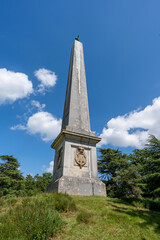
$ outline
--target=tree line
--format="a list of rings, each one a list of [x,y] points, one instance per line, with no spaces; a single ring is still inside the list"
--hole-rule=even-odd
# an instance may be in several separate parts
[[[98,167],[99,177],[105,182],[108,196],[113,197],[123,198],[128,197],[139,197],[157,199],[155,198],[160,198],[160,142],[154,135],[150,135],[148,142],[143,149],[136,149],[130,154],[126,154],[119,150],[120,149],[102,148],[99,149],[100,154],[98,162]],[[52,173],[45,173],[41,176],[38,174],[33,177],[28,174],[25,178],[19,168],[20,164],[17,159],[12,156],[2,155],[0,158],[1,159],[0,166],[0,197],[11,196],[31,196],[40,193],[45,192],[48,185],[52,180]]]
[[[6,197],[15,196],[30,196],[38,194],[36,193],[41,193],[46,191],[46,188],[51,181],[52,181],[52,174],[50,173],[42,173],[44,174],[40,177],[37,173],[33,178],[29,173],[25,178],[22,173],[19,169],[20,168],[20,164],[17,159],[12,156],[5,155],[1,155],[3,156],[0,156],[2,162],[0,164],[0,197],[8,196]]]
[[[150,198],[155,199],[160,197],[160,142],[155,136],[151,135],[150,136],[146,145],[143,149],[136,149],[130,154],[125,154],[117,148],[117,150],[108,148],[108,149],[103,148],[99,149],[100,155],[98,163],[98,166],[100,177],[106,184],[107,192],[109,196],[114,197],[122,198],[129,197],[139,197]]]

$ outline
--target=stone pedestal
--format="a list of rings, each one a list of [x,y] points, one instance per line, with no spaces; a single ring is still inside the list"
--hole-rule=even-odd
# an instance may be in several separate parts
[[[90,136],[65,130],[63,130],[58,136],[53,143],[51,147],[55,149],[55,154],[53,176],[53,180],[51,184],[47,187],[47,192],[59,192],[66,193],[70,195],[93,195],[106,196],[106,188],[104,183],[98,180],[97,173],[97,166],[96,147],[96,143],[99,142],[100,138],[96,137],[91,134]]]

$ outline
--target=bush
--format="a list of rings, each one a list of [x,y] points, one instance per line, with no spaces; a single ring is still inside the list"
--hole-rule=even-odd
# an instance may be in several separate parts
[[[47,239],[56,235],[57,231],[59,231],[62,225],[62,221],[58,213],[55,211],[54,206],[53,195],[51,203],[51,197],[48,205],[47,198],[43,197],[35,198],[23,198],[22,203],[17,204],[14,208],[12,208],[5,214],[1,216],[0,220],[0,233],[1,239],[12,240],[20,240],[18,239],[25,240],[43,240]]]
[[[83,210],[81,210],[79,214],[78,214],[76,219],[78,223],[83,223],[87,224],[92,222],[91,216],[92,218],[92,213],[87,212]]]
[[[66,194],[59,193],[55,193],[57,194],[54,194],[55,200],[55,209],[60,212],[76,211],[75,210],[77,209],[74,201],[73,198]]]

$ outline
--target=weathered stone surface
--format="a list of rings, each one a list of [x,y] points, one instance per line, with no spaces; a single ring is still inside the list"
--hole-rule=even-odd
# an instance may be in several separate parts
[[[57,191],[62,193],[66,193],[70,195],[76,195],[89,196],[93,195],[98,196],[106,196],[106,188],[105,184],[101,181],[97,179],[88,178],[70,177],[64,176],[58,179],[54,182],[49,185],[47,189],[47,192],[55,192]]]
[[[53,181],[55,181],[62,176],[82,177],[91,178],[97,179],[97,163],[96,148],[96,144],[101,139],[94,136],[89,136],[81,134],[75,133],[69,131],[63,130],[56,139],[53,143],[52,146],[56,150],[55,155],[54,165],[53,176]],[[80,170],[80,167],[76,164],[75,163],[75,153],[77,149],[79,146],[83,147],[87,158],[87,163]],[[59,164],[59,151],[61,151],[61,164]]]
[[[87,134],[93,134],[90,130],[90,122],[89,115],[88,100],[86,82],[85,68],[84,61],[83,50],[83,46],[81,42],[75,40],[73,46],[72,46],[70,62],[68,78],[66,94],[65,100],[63,117],[62,124],[62,129],[67,129],[71,131],[76,132]]]

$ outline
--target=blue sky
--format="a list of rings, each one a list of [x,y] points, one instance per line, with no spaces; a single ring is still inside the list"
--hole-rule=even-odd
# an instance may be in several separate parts
[[[0,0],[0,117],[0,155],[7,154],[17,157],[21,165],[21,171],[25,174],[41,174],[46,171],[54,156],[54,151],[49,147],[58,133],[62,117],[71,48],[75,37],[79,34],[81,43],[83,41],[91,125],[91,129],[102,137],[101,147],[118,147],[124,151],[143,147],[149,134],[153,134],[160,139],[160,16],[159,12],[160,6],[160,1],[138,0],[127,0],[75,1],[32,0],[24,1],[16,0],[12,1]]]

